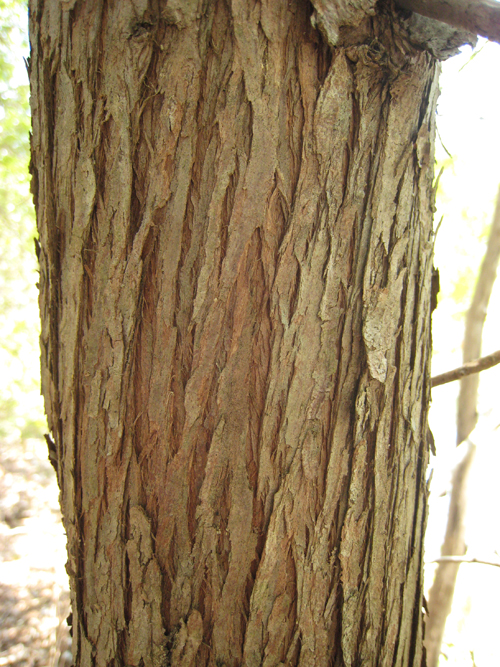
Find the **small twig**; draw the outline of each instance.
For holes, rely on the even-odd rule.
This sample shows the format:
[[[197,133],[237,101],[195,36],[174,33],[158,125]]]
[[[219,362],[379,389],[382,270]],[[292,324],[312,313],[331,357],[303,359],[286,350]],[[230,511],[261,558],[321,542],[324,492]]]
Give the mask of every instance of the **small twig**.
[[[476,558],[468,558],[464,556],[442,556],[432,561],[428,561],[427,564],[436,563],[458,563],[456,564],[465,563],[475,563],[489,565],[493,566],[500,567],[500,562],[489,561]]]
[[[453,156],[452,155],[449,151],[444,144],[444,143],[440,134],[439,130],[436,127],[436,131],[440,142],[443,148],[450,159],[453,160]]]
[[[460,367],[439,375],[435,376],[431,379],[431,387],[434,387],[460,379],[464,377],[490,368],[500,363],[500,350],[499,350],[491,354],[467,363]]]

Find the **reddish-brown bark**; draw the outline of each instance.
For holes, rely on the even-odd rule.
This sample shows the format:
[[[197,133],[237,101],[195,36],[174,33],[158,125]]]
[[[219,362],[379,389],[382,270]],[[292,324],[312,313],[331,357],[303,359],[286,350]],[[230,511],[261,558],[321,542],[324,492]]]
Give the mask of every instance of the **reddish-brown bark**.
[[[75,665],[275,666],[420,665],[422,658],[422,540],[426,514],[427,410],[429,388],[433,141],[437,75],[435,60],[408,44],[395,16],[387,12],[368,19],[333,48],[311,24],[308,2],[159,2],[46,3],[31,1],[33,148],[32,171],[40,234],[43,392],[55,445],[72,582]]]

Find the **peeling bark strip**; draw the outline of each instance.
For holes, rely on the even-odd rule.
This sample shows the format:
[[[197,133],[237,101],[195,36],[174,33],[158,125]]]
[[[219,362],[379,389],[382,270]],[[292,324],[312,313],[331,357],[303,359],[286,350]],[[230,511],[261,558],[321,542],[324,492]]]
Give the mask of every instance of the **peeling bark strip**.
[[[146,666],[420,666],[422,661],[422,540],[426,514],[427,416],[429,385],[433,140],[438,66],[425,51],[413,49],[392,13],[375,14],[342,34],[342,44],[331,49],[311,23],[310,4],[302,1],[122,2],[31,1],[32,173],[40,236],[43,394],[56,449],[72,589],[75,665]]]

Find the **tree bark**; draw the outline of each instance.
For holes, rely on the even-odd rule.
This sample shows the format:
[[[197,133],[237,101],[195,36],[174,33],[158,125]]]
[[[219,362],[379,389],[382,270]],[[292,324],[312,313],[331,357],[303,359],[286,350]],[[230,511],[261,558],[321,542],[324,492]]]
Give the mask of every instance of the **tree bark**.
[[[74,665],[267,666],[422,665],[422,541],[426,520],[427,412],[429,389],[433,146],[438,67],[431,55],[410,45],[396,16],[386,7],[343,36],[342,46],[332,48],[311,24],[308,2],[131,2],[31,2],[32,174],[40,237],[40,291],[43,394],[56,452],[72,592]]]

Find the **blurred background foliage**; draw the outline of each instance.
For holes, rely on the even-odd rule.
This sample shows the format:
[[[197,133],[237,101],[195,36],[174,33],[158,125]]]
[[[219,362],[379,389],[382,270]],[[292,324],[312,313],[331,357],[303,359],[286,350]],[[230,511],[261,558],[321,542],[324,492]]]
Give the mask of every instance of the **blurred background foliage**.
[[[0,0],[0,437],[40,437],[46,429],[39,383],[39,323],[37,307],[37,267],[34,252],[36,229],[32,200],[29,190],[29,137],[30,123],[28,79],[25,64],[20,57],[20,53],[28,53],[26,26],[27,20],[27,2]]]

